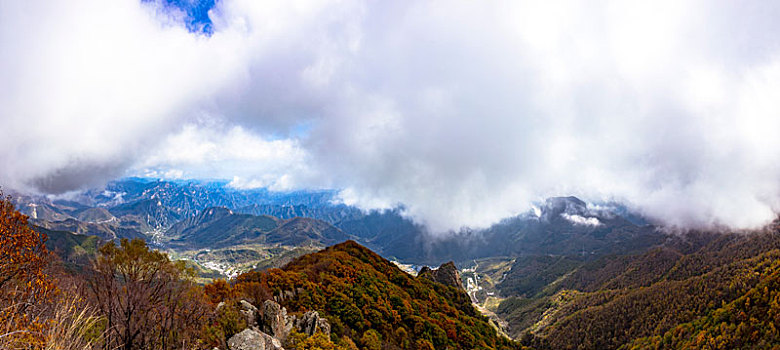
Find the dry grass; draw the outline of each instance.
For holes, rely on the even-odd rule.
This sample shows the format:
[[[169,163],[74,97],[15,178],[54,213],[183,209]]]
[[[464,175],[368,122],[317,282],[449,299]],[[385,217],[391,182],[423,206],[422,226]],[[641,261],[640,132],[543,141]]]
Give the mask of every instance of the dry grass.
[[[91,350],[95,342],[101,340],[100,320],[86,304],[78,298],[74,297],[69,299],[63,299],[50,305],[48,312],[42,312],[37,316],[40,327],[36,329],[13,329],[13,325],[17,324],[16,318],[26,317],[21,313],[15,313],[0,329],[0,349],[29,349],[52,350]],[[19,305],[12,305],[7,308],[19,309]]]
[[[56,308],[49,325],[45,330],[43,335],[45,340],[45,350],[88,350],[93,348],[93,341],[99,340],[102,335],[100,329],[100,319],[94,315],[94,312],[81,301],[75,298],[60,303]]]

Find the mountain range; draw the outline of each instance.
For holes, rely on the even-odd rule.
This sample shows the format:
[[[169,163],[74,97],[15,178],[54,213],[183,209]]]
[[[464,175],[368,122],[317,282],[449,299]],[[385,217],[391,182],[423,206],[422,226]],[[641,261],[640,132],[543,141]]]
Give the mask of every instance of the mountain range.
[[[413,274],[417,270],[429,280],[438,275],[426,267],[449,262],[445,280],[466,287],[471,301],[489,318],[498,331],[520,341],[523,346],[541,349],[587,349],[648,348],[729,344],[711,348],[760,347],[776,333],[756,315],[777,308],[771,294],[777,280],[780,228],[776,225],[750,234],[689,231],[677,232],[660,228],[618,205],[592,205],[574,197],[553,197],[524,212],[482,230],[465,229],[436,236],[404,216],[404,207],[381,211],[366,211],[339,203],[336,191],[274,193],[264,190],[235,190],[223,182],[177,182],[125,179],[110,183],[103,189],[86,191],[66,198],[14,195],[14,200],[36,228],[49,236],[49,245],[73,270],[85,264],[103,241],[139,237],[196,267],[204,280],[285,266],[288,271],[314,271],[338,274],[327,267],[339,251],[370,257],[372,268],[386,271],[389,258]],[[305,255],[333,245],[323,253],[316,258]],[[688,339],[694,335],[704,337],[703,343]],[[449,342],[425,336],[435,344]],[[750,343],[750,334],[762,335]],[[749,314],[761,324],[753,326]],[[748,297],[764,304],[750,304]],[[733,332],[725,332],[723,327],[734,327]]]
[[[88,190],[65,199],[18,195],[14,197],[18,208],[33,219],[34,224],[49,229],[96,235],[103,239],[132,238],[144,237],[156,244],[169,243],[174,247],[194,247],[225,246],[240,243],[269,243],[297,245],[307,241],[326,245],[347,239],[354,239],[386,256],[408,263],[421,264],[437,264],[450,260],[464,262],[482,257],[540,255],[579,255],[592,258],[607,253],[623,253],[662,242],[665,236],[650,225],[619,207],[595,210],[575,197],[550,198],[533,210],[504,220],[486,229],[478,230],[465,229],[447,234],[433,235],[424,227],[405,217],[403,209],[365,211],[338,203],[336,191],[302,191],[278,193],[263,190],[242,190],[231,188],[226,182],[210,181],[153,181],[145,179],[130,178],[112,182],[102,189]],[[291,227],[307,229],[307,233],[291,238]]]
[[[323,221],[311,218],[297,217],[285,220],[266,215],[257,216],[248,214],[237,214],[226,208],[218,207],[212,207],[204,210],[198,214],[174,224],[165,234],[170,246],[187,245],[197,247],[220,247],[236,245],[244,243],[260,243],[277,244],[290,246],[313,245],[330,245],[344,241],[352,237],[335,227]]]

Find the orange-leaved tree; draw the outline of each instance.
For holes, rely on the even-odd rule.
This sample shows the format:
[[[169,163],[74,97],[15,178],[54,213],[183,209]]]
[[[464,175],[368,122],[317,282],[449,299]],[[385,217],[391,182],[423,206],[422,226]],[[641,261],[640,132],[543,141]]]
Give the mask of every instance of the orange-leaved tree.
[[[15,209],[10,197],[4,197],[0,191],[0,328],[0,347],[7,348],[16,347],[35,348],[43,345],[44,339],[41,335],[45,325],[42,305],[53,297],[57,293],[57,289],[45,271],[51,256],[44,245],[46,236],[32,229],[28,222],[28,218]]]

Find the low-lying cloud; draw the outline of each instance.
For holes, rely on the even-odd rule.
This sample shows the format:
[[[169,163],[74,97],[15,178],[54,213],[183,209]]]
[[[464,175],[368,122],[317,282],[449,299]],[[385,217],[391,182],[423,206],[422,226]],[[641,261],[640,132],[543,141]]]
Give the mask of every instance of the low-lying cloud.
[[[596,227],[600,226],[601,222],[595,217],[586,217],[579,215],[575,214],[561,213],[561,217],[576,225]]]
[[[405,206],[407,215],[439,232],[463,226],[479,227],[530,209],[530,204],[552,195],[575,195],[591,201],[619,201],[665,224],[688,227],[757,227],[772,220],[780,208],[780,39],[779,6],[768,2],[743,4],[727,1],[480,2],[458,1],[394,2],[347,1],[327,2],[221,0],[211,12],[212,35],[188,32],[181,15],[156,2],[77,0],[68,2],[27,1],[4,3],[0,18],[0,183],[9,187],[53,193],[77,189],[126,174],[229,178],[237,187],[306,188],[340,188],[345,202],[367,208]]]

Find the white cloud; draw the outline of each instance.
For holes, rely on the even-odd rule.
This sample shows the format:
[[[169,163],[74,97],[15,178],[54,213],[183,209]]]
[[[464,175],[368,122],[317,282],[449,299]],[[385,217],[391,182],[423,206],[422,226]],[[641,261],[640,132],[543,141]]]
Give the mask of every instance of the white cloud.
[[[295,187],[294,178],[304,180],[310,171],[305,163],[306,153],[294,139],[266,140],[238,126],[222,127],[213,122],[206,125],[186,124],[181,130],[169,136],[135,166],[138,175],[168,178],[215,178],[232,179],[230,186],[243,189],[265,187],[277,190],[288,190]]]
[[[592,217],[584,217],[580,215],[574,214],[561,213],[560,215],[565,219],[576,225],[596,227],[602,225],[598,218]]]
[[[407,214],[438,232],[467,225],[478,227],[526,210],[531,202],[553,195],[576,195],[590,200],[622,202],[670,225],[756,227],[771,220],[780,207],[780,138],[780,73],[779,6],[769,2],[742,4],[726,1],[605,1],[599,3],[557,0],[544,2],[504,1],[485,3],[462,1],[396,2],[332,2],[222,0],[211,13],[215,30],[211,38],[188,33],[177,19],[148,2],[77,0],[68,2],[25,1],[5,3],[0,14],[0,168],[0,183],[50,192],[67,191],[130,172],[229,178],[236,187],[269,186],[276,188],[329,187],[343,189],[344,200],[364,207],[384,207],[404,203]]]

